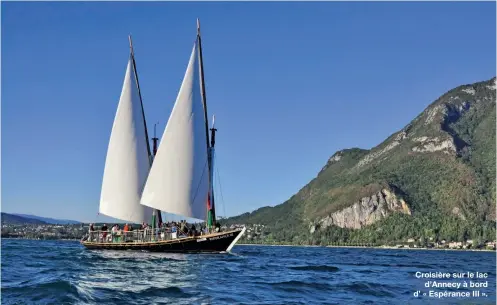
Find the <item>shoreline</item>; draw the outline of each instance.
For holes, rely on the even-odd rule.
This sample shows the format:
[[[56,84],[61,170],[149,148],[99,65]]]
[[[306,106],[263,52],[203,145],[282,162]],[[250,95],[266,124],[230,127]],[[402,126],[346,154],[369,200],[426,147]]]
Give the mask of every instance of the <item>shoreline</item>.
[[[21,240],[25,240],[42,241],[80,241],[80,239],[43,239],[31,238],[27,238],[9,237],[1,237],[0,239],[4,239]]]
[[[486,249],[468,249],[434,248],[403,248],[405,247],[400,248],[384,246],[335,246],[327,245],[329,246],[306,245],[292,245],[286,244],[282,245],[266,244],[236,244],[242,246],[270,246],[293,247],[312,247],[335,248],[355,248],[374,249],[397,250],[418,250],[441,251],[462,251],[485,252],[496,252],[496,250]]]
[[[387,246],[335,246],[327,245],[329,246],[311,245],[299,245],[283,244],[279,245],[275,244],[249,244],[237,243],[236,246],[257,246],[280,247],[311,247],[334,248],[351,248],[374,249],[397,250],[417,250],[440,251],[461,251],[484,252],[497,252],[496,250],[488,249],[462,249],[440,248],[404,248],[405,247],[399,248]],[[28,240],[51,241],[80,241],[80,239],[45,239],[25,238],[5,237],[1,237],[1,239]]]

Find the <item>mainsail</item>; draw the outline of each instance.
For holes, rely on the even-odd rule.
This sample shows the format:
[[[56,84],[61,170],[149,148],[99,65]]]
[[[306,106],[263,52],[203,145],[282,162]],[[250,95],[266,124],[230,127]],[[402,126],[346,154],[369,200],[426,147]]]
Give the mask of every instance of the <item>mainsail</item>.
[[[206,125],[204,115],[200,77],[199,47],[196,40],[193,48],[185,75],[174,106],[164,132],[156,155],[145,185],[140,204],[170,213],[192,218],[204,220],[207,212],[206,206],[209,187],[208,144],[206,140]]]
[[[139,204],[143,187],[150,169],[150,155],[143,111],[135,69],[133,53],[131,53],[128,64],[119,103],[113,125],[106,158],[101,194],[99,212],[108,216],[135,223],[149,222],[152,216],[152,209]]]

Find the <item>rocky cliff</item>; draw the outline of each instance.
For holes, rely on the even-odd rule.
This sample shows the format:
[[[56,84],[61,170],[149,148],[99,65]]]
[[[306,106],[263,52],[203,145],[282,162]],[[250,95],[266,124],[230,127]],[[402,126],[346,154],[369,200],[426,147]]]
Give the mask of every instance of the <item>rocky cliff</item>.
[[[346,228],[359,229],[366,225],[369,225],[389,216],[394,212],[400,212],[411,216],[411,212],[408,205],[403,199],[398,197],[394,192],[386,189],[383,189],[372,195],[362,198],[351,206],[339,211],[332,213],[325,217],[318,220],[317,224],[311,225],[310,233],[312,233],[318,228],[323,229],[332,225],[335,225],[342,228]]]

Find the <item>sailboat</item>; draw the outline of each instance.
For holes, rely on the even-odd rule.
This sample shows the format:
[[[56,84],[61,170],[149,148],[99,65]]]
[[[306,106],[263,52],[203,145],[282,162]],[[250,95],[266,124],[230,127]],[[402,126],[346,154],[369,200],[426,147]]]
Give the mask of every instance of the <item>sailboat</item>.
[[[245,232],[245,227],[222,231],[216,221],[213,182],[215,142],[216,130],[213,119],[209,134],[200,26],[197,18],[197,35],[184,77],[172,111],[158,147],[158,138],[154,135],[152,152],[150,147],[133,46],[129,36],[130,53],[123,86],[109,142],[102,184],[99,213],[132,223],[152,223],[152,231],[133,231],[133,235],[117,240],[107,240],[107,232],[96,231],[96,237],[89,237],[81,242],[87,249],[141,250],[161,252],[229,252]],[[164,212],[204,221],[208,230],[203,235],[184,236],[155,234],[162,221],[160,212]]]

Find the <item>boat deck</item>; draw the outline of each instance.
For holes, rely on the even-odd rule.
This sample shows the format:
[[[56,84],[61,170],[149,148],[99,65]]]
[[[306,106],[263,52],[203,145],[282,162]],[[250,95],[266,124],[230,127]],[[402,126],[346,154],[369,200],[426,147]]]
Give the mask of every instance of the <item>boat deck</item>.
[[[128,240],[124,241],[116,239],[109,242],[105,239],[99,238],[92,241],[82,240],[81,242],[86,248],[93,249],[133,250],[140,250],[164,252],[218,252],[229,251],[243,234],[246,228],[239,228],[237,229],[221,232],[217,232],[196,236],[189,236],[173,238],[155,239],[152,237],[148,238],[144,231],[133,231],[130,233],[139,232],[143,233],[136,235],[144,237],[132,240]],[[95,231],[100,237],[103,232]]]

